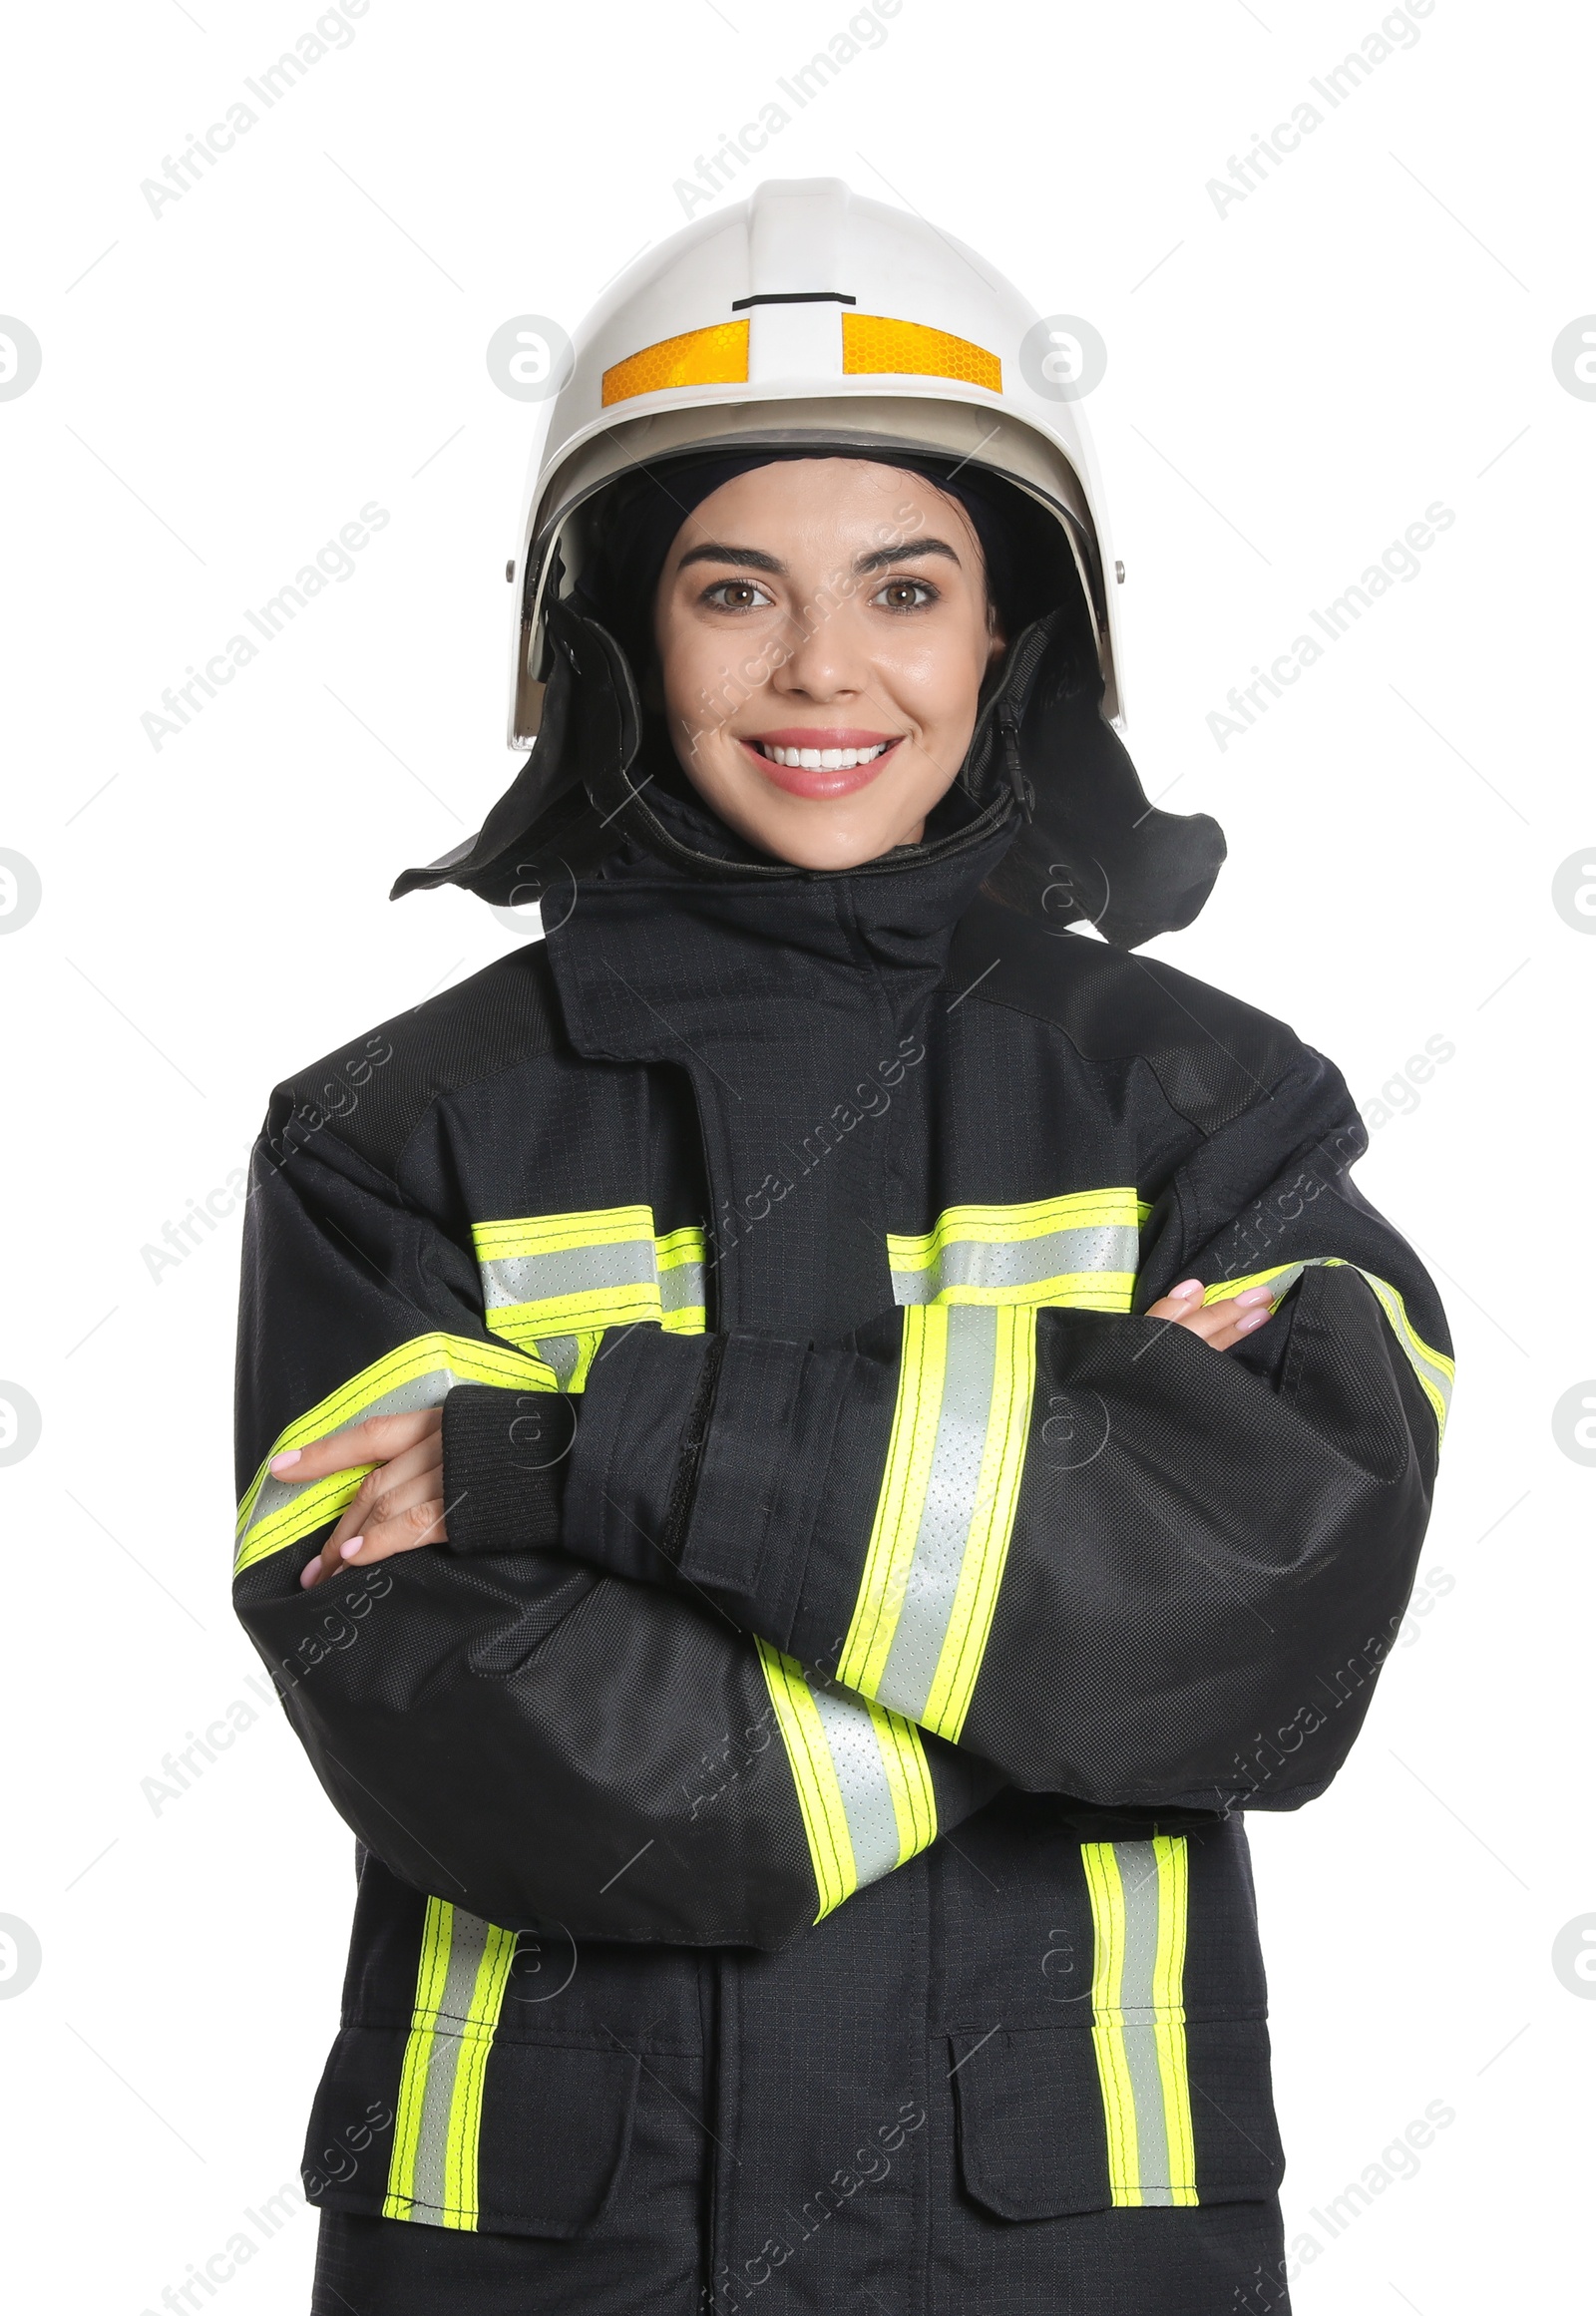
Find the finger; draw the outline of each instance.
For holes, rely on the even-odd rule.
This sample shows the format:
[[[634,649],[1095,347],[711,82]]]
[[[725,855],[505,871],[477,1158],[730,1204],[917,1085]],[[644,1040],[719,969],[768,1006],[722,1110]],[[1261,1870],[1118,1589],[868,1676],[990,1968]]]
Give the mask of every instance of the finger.
[[[302,1447],[280,1451],[268,1460],[270,1475],[298,1483],[364,1464],[386,1462],[420,1442],[431,1433],[441,1431],[442,1409],[434,1408],[398,1414],[374,1416],[335,1431]]]
[[[427,1495],[436,1495],[441,1485],[442,1459],[441,1432],[436,1432],[405,1453],[372,1468],[363,1477],[328,1542],[335,1547],[393,1509]]]
[[[1190,1279],[1172,1288],[1168,1295],[1151,1305],[1144,1316],[1155,1319],[1172,1322],[1180,1322],[1192,1311],[1200,1307],[1203,1290],[1201,1281]]]
[[[1271,1300],[1268,1288],[1257,1288],[1238,1296],[1208,1303],[1182,1323],[1190,1331],[1212,1346],[1223,1336],[1231,1336],[1249,1317],[1260,1323],[1268,1316]]]
[[[440,1497],[430,1496],[402,1508],[389,1517],[373,1523],[362,1534],[346,1538],[340,1546],[330,1540],[306,1566],[300,1577],[301,1586],[307,1590],[346,1567],[369,1565],[405,1551],[447,1541],[445,1507]]]
[[[1232,1299],[1224,1304],[1211,1307],[1215,1312],[1225,1316],[1225,1323],[1206,1339],[1212,1349],[1227,1351],[1262,1328],[1273,1315],[1274,1305],[1267,1290],[1257,1290],[1258,1301],[1251,1296]]]
[[[1245,1290],[1239,1295],[1205,1304],[1185,1297],[1182,1289],[1173,1290],[1170,1297],[1151,1307],[1147,1316],[1163,1318],[1217,1349],[1226,1349],[1266,1321],[1272,1307],[1272,1292],[1267,1286]]]

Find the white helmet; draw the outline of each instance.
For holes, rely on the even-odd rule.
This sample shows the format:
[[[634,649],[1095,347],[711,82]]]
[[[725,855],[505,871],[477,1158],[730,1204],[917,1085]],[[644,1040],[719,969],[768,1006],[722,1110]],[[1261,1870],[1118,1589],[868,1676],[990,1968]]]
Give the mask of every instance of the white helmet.
[[[509,745],[528,748],[539,729],[549,658],[544,602],[551,571],[579,579],[588,541],[582,514],[613,479],[642,463],[714,447],[830,445],[918,452],[990,469],[1045,508],[1063,528],[1089,609],[1104,681],[1103,715],[1122,721],[1115,607],[1098,478],[1079,403],[1053,375],[1059,362],[1033,309],[978,255],[917,216],[856,195],[839,179],[763,183],[746,201],[687,227],[630,265],[580,328],[558,389],[544,407],[522,520]]]
[[[927,223],[824,181],[764,184],[741,205],[690,226],[624,273],[553,370],[523,515],[510,744],[533,751],[476,836],[397,880],[394,895],[454,882],[493,902],[524,900],[593,872],[627,842],[696,879],[770,880],[811,874],[740,848],[734,857],[674,828],[632,768],[655,742],[616,618],[617,556],[635,544],[639,500],[676,458],[864,454],[925,470],[959,496],[966,466],[976,500],[1016,501],[998,521],[1013,633],[987,685],[959,782],[975,819],[843,874],[889,874],[905,851],[939,857],[1012,822],[1015,840],[988,880],[988,892],[1056,931],[1079,918],[1128,948],[1192,921],[1224,859],[1223,834],[1207,815],[1174,816],[1149,803],[1113,726],[1122,720],[1114,598],[1099,487],[1077,400],[1082,383],[1059,376],[1057,333],[975,255]]]

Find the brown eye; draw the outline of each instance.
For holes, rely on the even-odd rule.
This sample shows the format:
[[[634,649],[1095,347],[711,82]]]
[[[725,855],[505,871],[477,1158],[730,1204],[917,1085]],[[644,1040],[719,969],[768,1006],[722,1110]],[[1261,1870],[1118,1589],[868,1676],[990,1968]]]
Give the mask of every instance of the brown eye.
[[[882,607],[892,611],[904,611],[918,608],[937,599],[936,589],[926,581],[914,579],[895,579],[888,581],[878,592],[874,600]]]
[[[715,584],[705,590],[702,600],[715,606],[735,611],[748,610],[769,602],[770,598],[754,582],[746,580],[726,580]]]

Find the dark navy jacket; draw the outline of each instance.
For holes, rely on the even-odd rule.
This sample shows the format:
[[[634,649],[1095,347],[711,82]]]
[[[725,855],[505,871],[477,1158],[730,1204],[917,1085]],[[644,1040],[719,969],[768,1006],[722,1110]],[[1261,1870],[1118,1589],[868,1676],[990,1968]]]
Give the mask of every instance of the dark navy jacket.
[[[1409,1594],[1451,1381],[1444,1320],[1423,1269],[1347,1179],[1365,1137],[1340,1074],[1284,1026],[1166,966],[1024,918],[980,893],[1001,839],[888,873],[703,884],[628,849],[589,879],[551,936],[329,1057],[278,1091],[254,1160],[240,1341],[238,1609],[332,1802],[359,1837],[359,1894],[344,2009],[305,2148],[306,2190],[325,2214],[321,2308],[552,2310],[1230,2311],[1278,2259],[1279,2150],[1269,2091],[1264,1989],[1241,1812],[1311,1799],[1346,1757]],[[270,1480],[266,1457],[379,1409],[443,1403],[451,1539],[300,1592],[298,1577],[354,1486]],[[1218,1296],[1264,1279],[1280,1298],[1269,1324],[1229,1354],[1137,1313],[1191,1274]]]

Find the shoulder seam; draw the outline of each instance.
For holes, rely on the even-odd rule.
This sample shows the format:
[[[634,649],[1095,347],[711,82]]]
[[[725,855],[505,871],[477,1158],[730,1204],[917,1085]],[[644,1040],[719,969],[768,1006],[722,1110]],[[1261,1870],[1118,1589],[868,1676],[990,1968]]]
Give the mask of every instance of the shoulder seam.
[[[1037,1022],[1062,1036],[1083,1063],[1089,1065],[1115,1062],[1141,1064],[1151,1077],[1171,1114],[1181,1118],[1206,1139],[1251,1114],[1258,1104],[1272,1098],[1304,1056],[1315,1052],[1284,1023],[1275,1024],[1291,1037],[1294,1048],[1279,1072],[1267,1081],[1257,1078],[1245,1063],[1235,1062],[1259,1087],[1257,1095],[1241,1110],[1211,1127],[1191,1118],[1170,1099],[1151,1055],[1137,1045],[1115,1054],[1088,1054],[1054,1012],[1018,1003],[1006,996],[982,994],[976,1001],[989,1008],[1004,1010],[1020,1018]],[[1193,1016],[1187,1015],[1201,1034],[1212,1037]],[[1223,1046],[1228,1059],[1236,1060]]]
[[[423,1091],[429,1062],[424,1045],[416,1066],[415,1113],[406,1120],[402,1107],[393,1122],[398,1141],[377,1135],[371,1140],[340,1127],[353,1120],[359,1105],[358,1092],[351,1108],[320,1116],[316,1131],[329,1130],[340,1146],[397,1188],[406,1153],[440,1101],[453,1094],[464,1093],[514,1069],[557,1052],[564,1032],[548,980],[548,966],[534,961],[523,969],[533,976],[526,1024],[530,1033],[525,1051],[493,1052],[474,1069],[467,1059],[460,1075]],[[398,1015],[389,1017],[366,1035],[279,1082],[273,1090],[266,1128],[268,1139],[274,1129],[271,1113],[280,1101],[287,1104],[287,1120],[302,1109],[318,1112],[320,1107],[306,1081],[323,1074],[325,1066],[364,1052],[376,1039],[388,1042],[391,1059],[402,1053],[406,1025],[429,1004],[439,1004],[456,992],[444,991],[440,1000],[428,999]],[[460,986],[488,978],[499,967],[514,967],[516,958],[497,961]],[[395,1100],[405,1103],[403,1076]]]

